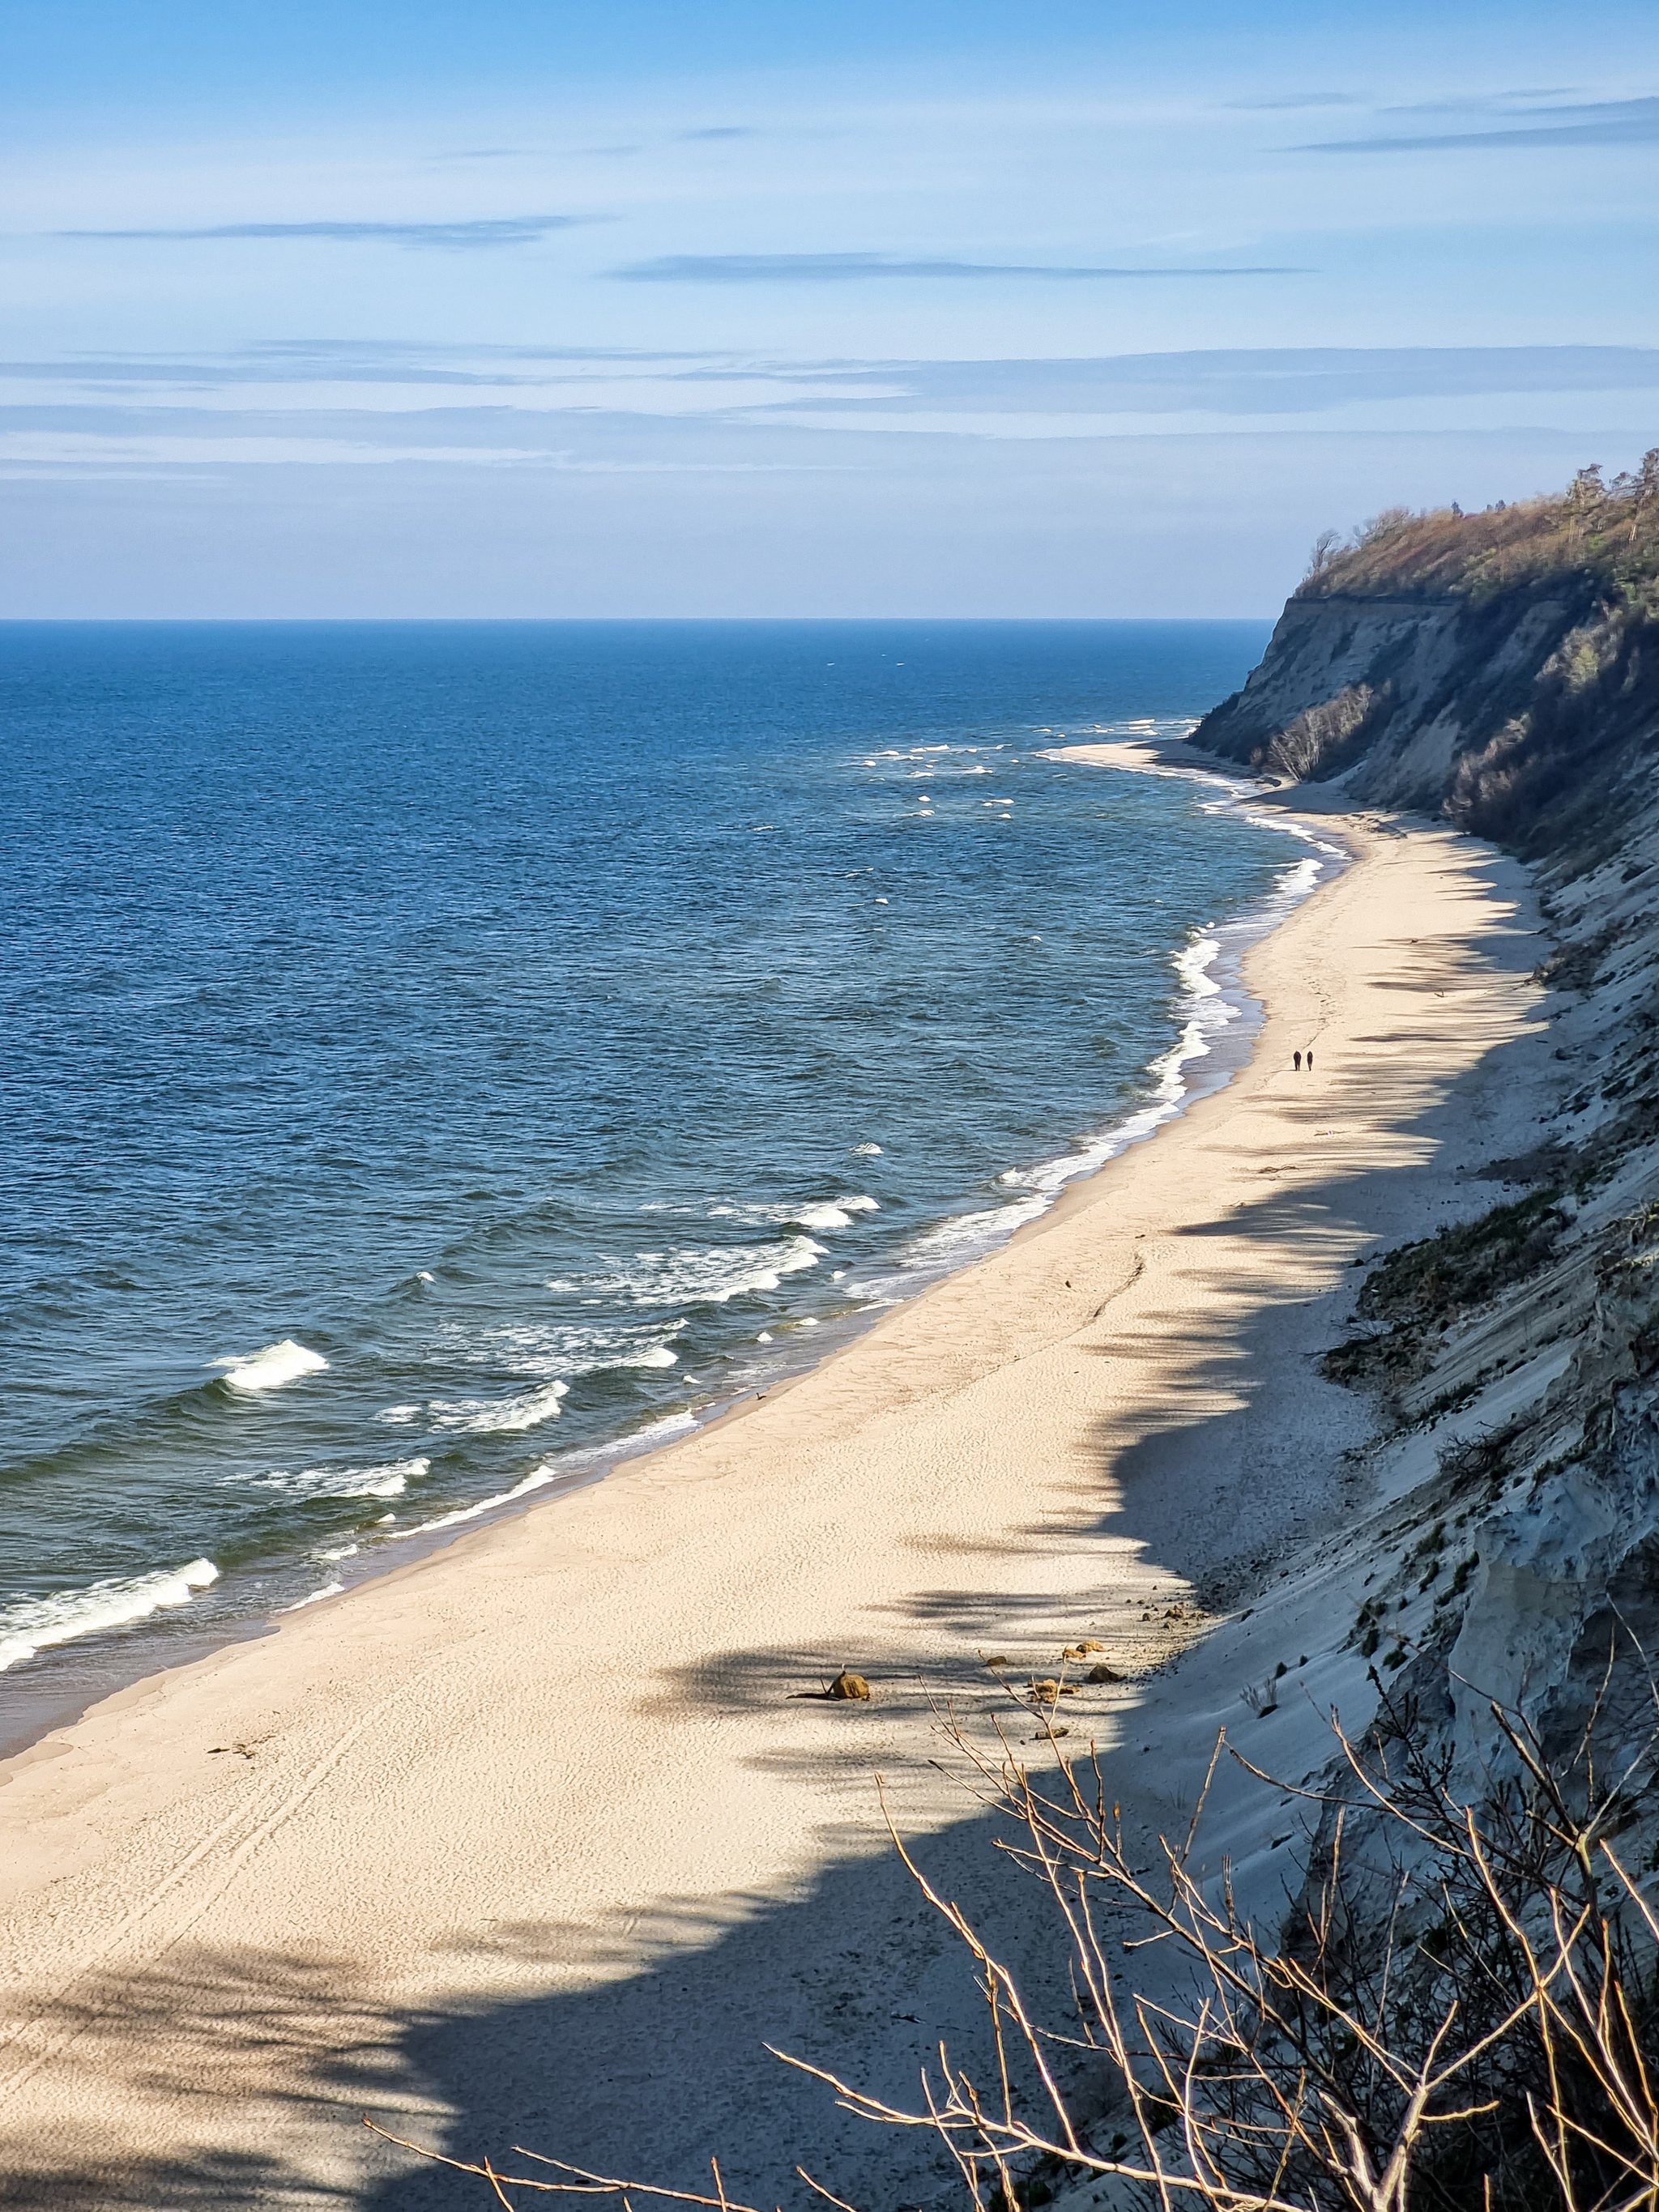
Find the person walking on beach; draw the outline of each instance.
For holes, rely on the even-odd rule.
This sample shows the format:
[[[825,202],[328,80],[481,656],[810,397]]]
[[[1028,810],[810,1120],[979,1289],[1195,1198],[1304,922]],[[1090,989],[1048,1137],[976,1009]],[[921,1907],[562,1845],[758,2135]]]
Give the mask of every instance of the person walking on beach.
[[[1302,1052],[1298,1049],[1293,1054],[1294,1066],[1296,1072],[1301,1072],[1303,1059]]]
[[[1305,1065],[1307,1072],[1312,1072],[1314,1062],[1314,1057],[1312,1048],[1309,1048],[1305,1054]]]

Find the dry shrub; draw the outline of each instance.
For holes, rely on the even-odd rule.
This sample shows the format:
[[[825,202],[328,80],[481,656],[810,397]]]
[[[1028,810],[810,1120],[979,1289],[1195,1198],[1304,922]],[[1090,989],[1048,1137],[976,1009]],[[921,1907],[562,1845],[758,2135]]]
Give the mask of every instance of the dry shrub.
[[[1569,1224],[1559,1188],[1552,1186],[1516,1201],[1500,1203],[1474,1221],[1438,1229],[1433,1236],[1389,1251],[1369,1272],[1355,1305],[1358,1318],[1377,1326],[1376,1332],[1352,1338],[1323,1355],[1320,1366],[1328,1380],[1349,1386],[1398,1389],[1426,1375],[1433,1362],[1440,1333],[1471,1310],[1538,1271],[1553,1258],[1558,1240]]]
[[[1310,778],[1340,757],[1365,725],[1377,698],[1371,686],[1364,684],[1346,688],[1331,700],[1299,713],[1267,745],[1263,763],[1268,771],[1298,781]]]
[[[1571,1755],[1553,1763],[1518,1713],[1490,1708],[1508,1774],[1470,1802],[1454,1788],[1452,1755],[1406,1697],[1390,1697],[1377,1679],[1378,1720],[1357,1742],[1334,1719],[1334,1779],[1302,1796],[1316,1826],[1292,1912],[1271,1939],[1242,1912],[1228,1864],[1206,1872],[1196,1855],[1206,1800],[1220,1760],[1238,1756],[1221,1737],[1189,1832],[1147,1872],[1131,1856],[1098,1762],[1073,1760],[1051,1735],[1052,1762],[1036,1773],[1003,1743],[996,1758],[954,1736],[984,1797],[1015,1826],[1007,1856],[1042,1887],[1070,1953],[1078,2016],[1055,2026],[1033,2017],[1013,1977],[894,1838],[918,1886],[975,1961],[997,2056],[989,2080],[973,2079],[943,2047],[915,2106],[900,2109],[810,2065],[843,2106],[881,2125],[933,2130],[951,2153],[975,2205],[1015,2212],[1077,2182],[1171,2212],[1186,2205],[1237,2212],[1407,2212],[1407,2204],[1497,2212],[1632,2212],[1659,2204],[1659,2107],[1653,2082],[1658,1921],[1612,1838],[1629,1827],[1656,1763],[1652,1739],[1609,1778],[1597,1750],[1599,1699]],[[641,2197],[734,2212],[715,2165],[711,2195],[628,2182],[517,2149],[526,2171],[444,2159],[511,2208],[524,2193]],[[1156,1943],[1162,1994],[1121,1995],[1113,1985],[1144,1942]],[[1265,1786],[1286,1787],[1239,1759]],[[828,2203],[842,2202],[797,2169]]]
[[[1440,1227],[1431,1237],[1392,1249],[1369,1272],[1357,1303],[1357,1312],[1369,1320],[1425,1326],[1444,1324],[1536,1272],[1553,1257],[1556,1242],[1568,1224],[1558,1189],[1545,1188],[1516,1201],[1499,1203],[1473,1221]]]
[[[1605,482],[1599,466],[1581,470],[1565,492],[1465,514],[1456,507],[1416,513],[1393,507],[1361,526],[1345,547],[1327,532],[1316,549],[1297,596],[1319,597],[1333,593],[1456,594],[1486,600],[1513,588],[1573,572],[1601,581],[1639,604],[1649,601],[1659,568],[1659,447],[1648,452],[1637,470]]]

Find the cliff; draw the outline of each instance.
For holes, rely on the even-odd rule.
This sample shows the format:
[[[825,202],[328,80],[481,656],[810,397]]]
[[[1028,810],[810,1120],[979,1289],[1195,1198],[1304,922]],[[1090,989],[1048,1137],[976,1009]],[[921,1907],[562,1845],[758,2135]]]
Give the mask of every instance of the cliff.
[[[1449,814],[1463,826],[1529,856],[1586,860],[1613,850],[1623,835],[1627,799],[1640,797],[1659,742],[1659,447],[1635,475],[1603,485],[1596,471],[1583,471],[1567,494],[1472,514],[1389,513],[1374,520],[1346,548],[1322,539],[1304,582],[1286,605],[1260,668],[1194,732],[1196,744],[1283,780],[1334,782],[1359,801]]]
[[[1435,814],[1527,858],[1555,948],[1532,980],[1553,1076],[1537,1086],[1534,1038],[1511,1121],[1536,1133],[1520,1152],[1462,1169],[1462,1213],[1374,1260],[1340,1305],[1323,1373],[1370,1399],[1375,1426],[1351,1463],[1352,1516],[1330,1544],[1311,1536],[1216,1640],[1229,1656],[1245,1621],[1269,1649],[1312,1648],[1328,1616],[1350,1670],[1347,1750],[1331,1759],[1327,1705],[1306,1689],[1261,1737],[1290,1667],[1239,1693],[1254,1718],[1227,1739],[1243,1775],[1274,1785],[1268,1802],[1225,1813],[1228,1857],[1183,1887],[1194,1845],[1165,1845],[1176,1905],[1143,1923],[1171,1953],[1139,2023],[1181,2062],[1160,2061],[1153,2118],[1130,2088],[1146,2062],[1125,2046],[1092,2137],[1158,2167],[1157,2130],[1179,2121],[1170,2165],[1200,2205],[1372,2203],[1385,2159],[1400,2195],[1456,2212],[1552,2212],[1651,2198],[1659,2168],[1659,1919],[1650,1909],[1659,1869],[1659,448],[1637,475],[1607,484],[1586,471],[1565,496],[1486,513],[1382,515],[1344,547],[1325,539],[1248,684],[1197,726],[1193,742],[1276,783],[1281,799]],[[1415,2139],[1404,2105],[1457,2043],[1457,2106]],[[1055,2212],[1126,2211],[1141,2197],[1095,2180],[1058,2191]],[[1259,1870],[1293,1844],[1296,1871],[1268,1893]],[[1113,1863],[1103,1819],[1079,1885]]]
[[[1384,1449],[1419,1453],[1443,1420],[1463,1440],[1433,1452],[1359,1637],[1382,1646],[1386,1610],[1447,1563],[1432,1634],[1390,1655],[1400,1686],[1475,1766],[1504,1761],[1486,1706],[1493,1696],[1522,1711],[1547,1747],[1569,1747],[1614,1655],[1613,1686],[1603,1694],[1604,1755],[1654,1766],[1649,1656],[1659,1648],[1659,450],[1638,474],[1607,485],[1586,471],[1565,496],[1480,514],[1384,515],[1343,549],[1324,541],[1246,687],[1205,718],[1193,741],[1281,783],[1334,785],[1350,800],[1441,814],[1533,860],[1557,951],[1538,977],[1560,1073],[1556,1098],[1524,1157],[1492,1163],[1462,1223],[1387,1256],[1358,1292],[1352,1337],[1328,1355],[1327,1373],[1376,1396]]]

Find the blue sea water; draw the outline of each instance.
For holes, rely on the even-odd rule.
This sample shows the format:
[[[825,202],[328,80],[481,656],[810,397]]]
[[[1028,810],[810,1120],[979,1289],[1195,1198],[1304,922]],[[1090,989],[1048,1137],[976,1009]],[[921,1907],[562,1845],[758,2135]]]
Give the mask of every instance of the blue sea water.
[[[1170,1111],[1234,1005],[1215,984],[1230,939],[1309,878],[1308,846],[1204,784],[1060,763],[1045,749],[1129,726],[1175,731],[1240,682],[1266,640],[1261,623],[9,625],[0,628],[0,812],[7,829],[0,965],[0,1697],[56,1665],[165,1664],[182,1626],[224,1631],[314,1598],[507,1501],[601,1473],[617,1446],[665,1437],[824,1348],[1042,1209],[1060,1184]]]

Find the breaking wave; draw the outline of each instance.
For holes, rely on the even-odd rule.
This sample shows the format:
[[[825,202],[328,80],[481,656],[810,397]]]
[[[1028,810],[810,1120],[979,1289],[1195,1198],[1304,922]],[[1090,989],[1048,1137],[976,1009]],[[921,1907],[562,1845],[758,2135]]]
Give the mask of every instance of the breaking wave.
[[[308,1374],[325,1370],[330,1364],[324,1357],[292,1339],[285,1339],[250,1355],[225,1357],[208,1364],[222,1370],[222,1381],[230,1389],[245,1393],[256,1393],[278,1389]]]
[[[33,1656],[40,1651],[88,1636],[132,1625],[163,1609],[185,1605],[219,1578],[219,1570],[213,1561],[200,1557],[179,1568],[127,1578],[103,1580],[78,1589],[65,1589],[42,1597],[19,1601],[0,1610],[0,1672]]]

